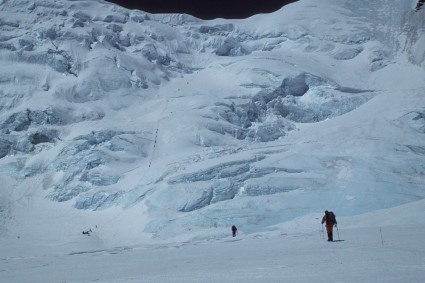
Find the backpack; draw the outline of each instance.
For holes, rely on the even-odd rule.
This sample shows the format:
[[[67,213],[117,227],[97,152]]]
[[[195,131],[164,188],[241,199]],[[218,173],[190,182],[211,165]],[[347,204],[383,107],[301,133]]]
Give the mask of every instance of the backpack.
[[[336,217],[334,213],[333,213],[331,210],[328,214],[329,219],[328,220],[329,224],[333,225],[337,223],[336,221]]]

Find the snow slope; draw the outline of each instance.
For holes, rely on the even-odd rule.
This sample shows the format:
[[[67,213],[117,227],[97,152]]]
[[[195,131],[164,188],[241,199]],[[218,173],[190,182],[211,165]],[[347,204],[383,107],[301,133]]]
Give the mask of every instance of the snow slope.
[[[0,176],[2,183],[0,194],[0,236],[2,243],[2,270],[10,282],[21,282],[15,270],[26,270],[21,276],[31,276],[33,260],[45,266],[44,275],[37,281],[138,281],[137,269],[118,272],[114,280],[99,265],[109,254],[119,254],[109,262],[139,258],[148,250],[152,258],[158,258],[183,243],[200,243],[170,254],[189,258],[198,247],[203,252],[211,244],[215,253],[208,262],[175,272],[172,260],[160,279],[154,262],[146,263],[152,273],[145,281],[172,281],[173,273],[193,281],[201,279],[190,268],[203,270],[217,262],[231,244],[238,245],[248,259],[261,248],[246,249],[256,243],[266,246],[264,238],[273,239],[268,251],[250,262],[237,273],[225,272],[223,276],[229,280],[236,276],[254,281],[252,273],[243,273],[264,260],[285,234],[292,254],[301,249],[298,265],[314,254],[323,254],[329,245],[314,246],[318,239],[319,219],[324,209],[331,209],[344,219],[344,249],[357,255],[349,265],[364,268],[362,257],[377,254],[376,263],[389,256],[393,261],[386,265],[372,264],[371,271],[380,270],[375,282],[418,280],[423,274],[423,246],[413,240],[405,243],[395,236],[400,230],[410,235],[423,233],[423,210],[425,163],[425,106],[423,97],[425,89],[425,11],[413,11],[410,1],[305,0],[289,5],[274,13],[241,20],[200,20],[187,15],[153,15],[136,10],[130,11],[103,1],[3,0],[0,4]],[[98,256],[90,268],[104,274],[88,278],[82,270],[62,280],[56,271]],[[270,263],[276,271],[255,273],[274,281],[288,273],[277,264],[281,254],[275,254]],[[387,250],[375,231],[390,214],[392,218],[382,230],[396,250]],[[403,273],[394,278],[398,264],[414,261],[412,277]],[[241,241],[228,243],[229,226],[238,225]],[[347,270],[343,268],[335,281],[343,281]],[[289,274],[299,274],[302,268],[291,266]],[[348,280],[354,282],[361,276],[351,272]],[[312,282],[301,274],[293,280]],[[347,261],[349,257],[337,249],[338,256]],[[95,232],[89,237],[80,233],[90,229]],[[413,208],[407,212],[398,208],[402,205]],[[310,262],[313,267],[320,258],[313,257]],[[356,251],[361,241],[365,250]],[[365,233],[374,235],[360,241]]]

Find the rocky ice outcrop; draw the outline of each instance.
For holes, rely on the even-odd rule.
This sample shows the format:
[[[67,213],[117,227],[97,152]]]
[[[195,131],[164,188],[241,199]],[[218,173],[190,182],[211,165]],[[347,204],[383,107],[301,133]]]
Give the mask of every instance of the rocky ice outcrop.
[[[179,210],[183,212],[188,212],[200,209],[206,206],[216,203],[232,199],[239,195],[256,196],[276,194],[290,191],[297,188],[284,183],[280,185],[264,184],[263,185],[257,184],[255,180],[260,180],[265,177],[277,176],[283,173],[290,175],[303,173],[302,169],[296,169],[277,167],[258,167],[254,164],[263,160],[267,157],[265,156],[257,156],[251,159],[225,163],[209,168],[191,173],[176,176],[167,180],[170,185],[175,185],[177,189],[184,183],[193,196],[190,200],[183,204]]]
[[[44,110],[34,110],[28,109],[18,112],[12,114],[4,120],[0,122],[0,132],[2,132],[0,158],[18,152],[25,153],[29,153],[34,151],[37,145],[42,144],[54,144],[60,140],[61,132],[57,127],[85,121],[91,121],[103,118],[104,114],[93,111],[83,114],[61,107],[49,107]]]
[[[246,139],[264,142],[275,140],[286,135],[290,131],[296,128],[294,123],[314,123],[339,116],[355,109],[370,100],[374,95],[374,91],[344,87],[331,80],[322,78],[308,73],[302,73],[297,76],[285,78],[280,86],[271,92],[263,91],[253,97],[248,103],[236,105],[235,103],[228,104],[222,103],[215,106],[212,111],[218,114],[218,118],[214,116],[207,117],[219,122],[208,122],[207,129],[222,134],[229,134],[240,140]],[[219,121],[221,120],[228,122],[228,124]]]
[[[417,111],[413,111],[413,112],[408,113],[399,118],[394,121],[396,125],[409,128],[420,133],[425,133],[425,111],[421,112]]]
[[[244,46],[244,44],[239,42],[234,38],[229,37],[225,39],[223,43],[215,52],[218,56],[241,56],[246,55],[251,53],[251,52],[248,47]]]

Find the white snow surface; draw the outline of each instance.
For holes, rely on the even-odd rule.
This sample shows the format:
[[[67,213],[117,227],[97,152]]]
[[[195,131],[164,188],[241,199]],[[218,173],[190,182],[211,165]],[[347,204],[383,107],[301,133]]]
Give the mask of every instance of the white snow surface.
[[[205,21],[186,15],[174,14],[154,15],[136,10],[128,10],[104,1],[24,0],[0,0],[0,282],[423,282],[425,275],[425,137],[425,10],[413,11],[411,0],[303,0],[286,6],[274,13],[257,15],[243,20],[220,19]],[[339,225],[334,234],[335,243],[327,243],[320,220],[325,209],[335,211]],[[238,237],[231,237],[230,225],[238,226]]]

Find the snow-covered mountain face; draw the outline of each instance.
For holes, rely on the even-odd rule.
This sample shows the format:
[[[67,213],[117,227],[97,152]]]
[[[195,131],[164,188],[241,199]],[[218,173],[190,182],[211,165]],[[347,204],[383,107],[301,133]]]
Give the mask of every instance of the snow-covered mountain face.
[[[0,0],[0,176],[2,183],[0,206],[3,221],[0,225],[1,235],[10,235],[11,225],[18,230],[23,223],[40,228],[57,223],[69,223],[59,229],[76,230],[73,217],[87,217],[87,225],[104,227],[104,235],[139,238],[143,232],[160,239],[194,233],[198,237],[221,237],[233,223],[246,233],[262,230],[295,217],[331,208],[341,215],[350,215],[398,205],[425,197],[425,102],[425,10],[413,11],[411,1],[325,0],[304,0],[287,6],[272,14],[259,15],[243,20],[223,20],[203,21],[187,15],[153,15],[140,11],[131,11],[103,1],[25,0]]]

